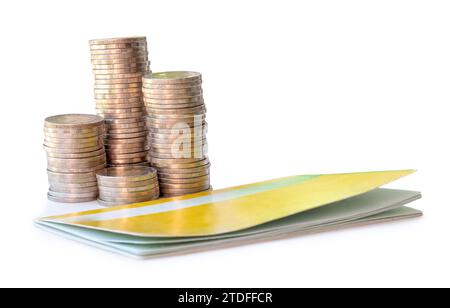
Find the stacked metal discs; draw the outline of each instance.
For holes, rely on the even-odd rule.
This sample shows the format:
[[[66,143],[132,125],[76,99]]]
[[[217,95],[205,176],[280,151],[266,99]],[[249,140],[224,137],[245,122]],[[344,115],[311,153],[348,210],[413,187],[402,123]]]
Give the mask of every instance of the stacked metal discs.
[[[145,123],[145,110],[142,99],[142,78],[143,74],[150,72],[146,37],[131,37],[128,38],[90,40],[91,60],[95,77],[95,97],[97,114],[105,118],[106,127],[105,146],[109,165],[129,165],[146,163],[149,147],[146,139],[147,131]]]
[[[105,206],[110,206],[143,202],[156,199],[159,197],[159,190],[157,173],[154,168],[142,166],[125,166],[121,167],[113,167],[105,169],[97,174],[100,195],[99,200],[100,203]]]
[[[161,194],[166,197],[176,196],[203,191],[210,189],[210,179],[209,174],[210,164],[206,154],[206,110],[203,98],[201,73],[193,72],[164,72],[145,75],[143,79],[143,87],[144,101],[147,112],[148,141],[150,145],[149,160],[152,166],[156,168],[158,172]]]
[[[44,130],[45,136],[44,147],[47,153],[48,167],[48,176],[50,187],[48,194],[48,198],[53,201],[67,203],[76,203],[96,200],[98,196],[98,190],[96,176],[96,172],[106,167],[106,157],[103,140],[105,128],[103,117],[92,115],[70,114],[72,115],[62,115],[50,117],[45,120]]]

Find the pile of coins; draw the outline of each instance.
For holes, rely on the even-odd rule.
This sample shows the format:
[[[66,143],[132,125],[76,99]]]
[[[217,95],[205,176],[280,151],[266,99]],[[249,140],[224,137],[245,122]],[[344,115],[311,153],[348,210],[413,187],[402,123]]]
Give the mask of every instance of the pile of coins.
[[[111,206],[143,202],[159,198],[159,190],[157,172],[154,168],[142,166],[125,166],[121,167],[111,167],[97,173],[97,177],[99,188],[99,203],[105,206]]]
[[[150,145],[150,149],[148,158],[152,166],[157,168],[161,193],[163,197],[170,197],[210,190],[210,179],[209,175],[210,163],[206,155],[206,131],[207,127],[206,118],[206,110],[203,97],[201,73],[180,71],[182,72],[164,72],[145,75],[143,79],[143,88],[144,102],[147,112],[148,141]]]
[[[99,194],[96,177],[96,172],[103,170],[106,166],[106,157],[103,140],[105,128],[103,117],[92,115],[70,114],[72,115],[62,115],[50,117],[45,120],[44,129],[45,136],[44,147],[47,153],[49,187],[48,198],[52,201],[66,203],[73,203],[86,202],[96,200]]]
[[[140,164],[147,164],[147,155],[149,148],[146,138],[147,132],[145,121],[145,110],[142,99],[142,75],[150,72],[150,62],[148,58],[147,42],[145,37],[132,37],[128,38],[102,39],[90,41],[91,60],[95,77],[95,86],[94,90],[97,114],[104,117],[106,126],[105,145],[108,162],[112,166]]]

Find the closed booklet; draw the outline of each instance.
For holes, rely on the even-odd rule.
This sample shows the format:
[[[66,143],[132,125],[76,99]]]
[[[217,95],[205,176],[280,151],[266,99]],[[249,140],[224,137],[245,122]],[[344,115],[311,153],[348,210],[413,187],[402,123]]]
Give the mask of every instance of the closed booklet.
[[[412,173],[411,170],[341,174],[294,176],[224,189],[199,193],[180,197],[162,199],[141,203],[36,219],[36,226],[64,237],[128,256],[139,258],[145,258],[193,252],[216,248],[233,246],[322,231],[421,216],[421,211],[404,206],[422,196],[419,192],[378,188],[384,185]]]

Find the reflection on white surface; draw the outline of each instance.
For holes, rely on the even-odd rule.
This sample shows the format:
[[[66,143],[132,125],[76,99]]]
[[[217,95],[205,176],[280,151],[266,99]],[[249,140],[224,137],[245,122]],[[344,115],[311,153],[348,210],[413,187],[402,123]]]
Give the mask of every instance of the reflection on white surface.
[[[67,203],[61,203],[53,202],[49,200],[46,200],[45,205],[44,211],[39,216],[49,216],[69,214],[70,213],[90,210],[104,208],[96,201],[89,202],[83,203],[75,203],[71,204]]]

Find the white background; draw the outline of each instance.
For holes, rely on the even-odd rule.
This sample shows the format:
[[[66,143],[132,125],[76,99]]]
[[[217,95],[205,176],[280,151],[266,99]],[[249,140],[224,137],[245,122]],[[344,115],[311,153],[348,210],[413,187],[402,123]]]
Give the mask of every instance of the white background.
[[[202,287],[431,286],[450,286],[450,247],[449,162],[450,8],[448,1],[281,1],[111,1],[2,1],[0,5],[1,159],[0,286],[94,286]],[[31,219],[49,212],[63,213],[93,207],[89,205],[66,207],[46,202],[47,185],[45,153],[43,149],[43,121],[46,116],[63,113],[94,113],[93,85],[88,39],[146,34],[149,41],[152,70],[196,70],[203,74],[205,97],[208,109],[210,156],[213,164],[212,181],[215,189],[288,175],[414,168],[420,172],[388,186],[422,191],[425,198],[413,205],[425,211],[425,218],[353,229],[242,247],[141,262],[128,259],[56,237],[34,228]]]

